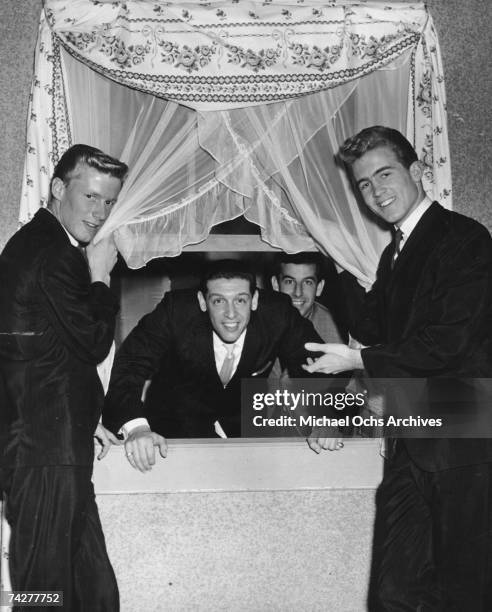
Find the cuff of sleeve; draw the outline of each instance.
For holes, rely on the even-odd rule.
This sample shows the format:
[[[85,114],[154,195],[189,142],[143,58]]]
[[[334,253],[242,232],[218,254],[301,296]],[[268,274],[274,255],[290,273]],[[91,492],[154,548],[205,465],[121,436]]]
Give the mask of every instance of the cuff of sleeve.
[[[364,360],[363,362],[362,351],[365,349],[358,348],[354,348],[354,360],[353,369],[357,369],[356,370],[365,368],[364,367]]]
[[[131,420],[127,422],[122,426],[117,433],[123,435],[125,441],[133,430],[140,426],[146,426],[150,428],[149,424],[146,418],[140,417]]]

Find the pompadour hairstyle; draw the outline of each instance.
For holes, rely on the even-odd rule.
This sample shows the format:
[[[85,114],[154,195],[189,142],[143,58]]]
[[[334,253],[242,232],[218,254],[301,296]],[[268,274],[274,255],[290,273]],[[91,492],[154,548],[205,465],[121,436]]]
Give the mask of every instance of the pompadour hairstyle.
[[[376,148],[385,146],[393,150],[398,160],[407,170],[418,158],[416,151],[407,139],[397,130],[382,126],[373,126],[364,129],[354,136],[346,140],[341,146],[339,152],[339,158],[349,166],[367,152]]]
[[[58,178],[67,184],[79,165],[84,164],[100,172],[119,179],[123,182],[128,170],[127,165],[115,158],[106,154],[100,150],[85,144],[76,144],[69,148],[61,157],[56,166],[51,180]]]
[[[253,295],[256,289],[256,276],[249,266],[243,261],[231,259],[212,261],[205,270],[200,283],[200,289],[205,297],[208,290],[207,285],[208,281],[218,279],[233,279],[237,278],[247,280],[249,284],[251,295]]]

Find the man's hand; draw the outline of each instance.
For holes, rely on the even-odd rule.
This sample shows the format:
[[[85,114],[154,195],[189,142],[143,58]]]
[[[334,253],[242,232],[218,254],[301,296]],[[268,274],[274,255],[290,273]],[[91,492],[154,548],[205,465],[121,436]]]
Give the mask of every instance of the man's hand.
[[[342,437],[330,437],[339,433],[337,428],[325,427],[314,427],[310,435],[307,439],[308,446],[319,455],[322,449],[332,451],[341,450],[344,446]]]
[[[97,459],[100,460],[104,458],[107,454],[112,444],[119,445],[123,443],[111,432],[107,429],[99,422],[94,433],[94,436],[100,444],[102,448],[100,452],[97,456]]]
[[[363,364],[360,350],[356,349],[352,349],[343,344],[332,344],[306,343],[305,348],[310,351],[326,353],[315,360],[308,358],[308,363],[302,366],[308,373],[321,372],[327,374],[335,374],[346,371],[357,369],[363,369]]]
[[[125,450],[127,458],[132,467],[142,472],[149,471],[155,463],[155,447],[158,446],[161,457],[165,458],[167,454],[167,444],[165,438],[151,431],[147,425],[141,425],[132,430],[125,442]]]
[[[87,245],[86,250],[87,259],[90,270],[92,282],[100,281],[109,286],[110,282],[110,273],[114,266],[117,260],[117,249],[112,235],[102,239],[95,244],[92,242]]]

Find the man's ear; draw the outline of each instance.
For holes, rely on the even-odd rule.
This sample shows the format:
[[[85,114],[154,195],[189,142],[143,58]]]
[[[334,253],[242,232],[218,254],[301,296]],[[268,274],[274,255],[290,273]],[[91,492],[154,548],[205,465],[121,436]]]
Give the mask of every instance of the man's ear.
[[[198,291],[197,294],[198,301],[202,312],[206,312],[207,310],[207,306],[205,298],[203,295],[204,294],[200,291]]]
[[[254,311],[256,310],[258,306],[258,302],[259,296],[258,290],[255,290],[252,300],[252,303],[251,310]]]
[[[323,290],[325,284],[325,280],[323,279],[318,282],[316,291],[316,295],[318,298],[321,294]]]
[[[51,193],[53,197],[59,201],[62,199],[65,192],[66,186],[62,179],[56,176],[52,181],[51,186]]]
[[[423,175],[423,166],[421,162],[419,161],[415,161],[409,166],[409,171],[413,181],[416,183],[420,183],[422,179]]]
[[[271,284],[273,289],[278,292],[279,290],[280,292],[278,280],[276,276],[274,274],[271,278]]]

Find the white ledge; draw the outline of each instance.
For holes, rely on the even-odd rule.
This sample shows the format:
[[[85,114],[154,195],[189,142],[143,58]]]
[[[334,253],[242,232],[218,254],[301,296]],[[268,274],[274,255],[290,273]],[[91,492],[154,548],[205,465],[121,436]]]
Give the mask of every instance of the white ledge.
[[[375,489],[382,478],[383,460],[380,453],[380,440],[345,440],[345,447],[339,451],[324,451],[318,455],[309,449],[305,441],[288,439],[214,440],[169,440],[167,459],[162,459],[158,453],[156,463],[151,471],[143,474],[131,467],[125,457],[123,447],[113,447],[107,457],[101,461],[95,461],[94,472],[96,494],[168,493],[236,491],[315,490],[338,489]]]

